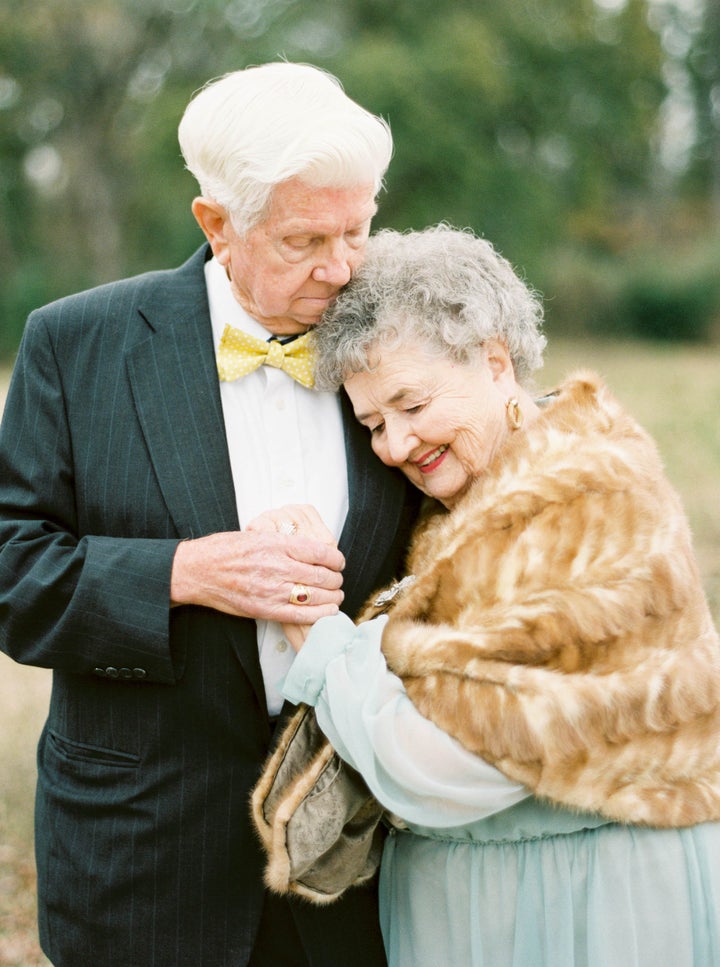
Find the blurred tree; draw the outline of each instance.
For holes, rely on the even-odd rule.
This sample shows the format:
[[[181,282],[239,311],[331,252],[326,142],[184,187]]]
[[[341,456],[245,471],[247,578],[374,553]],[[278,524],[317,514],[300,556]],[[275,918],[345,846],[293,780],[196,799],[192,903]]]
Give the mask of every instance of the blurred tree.
[[[255,60],[261,47],[258,39],[290,0],[228,2],[217,0],[50,0],[42,5],[25,0],[11,0],[0,8],[0,195],[0,251],[4,267],[0,306],[4,322],[0,330],[0,354],[15,347],[28,309],[60,294],[149,267],[170,265],[185,257],[200,239],[188,210],[195,181],[183,169],[176,137],[177,123],[191,92],[211,77]]]
[[[689,147],[689,162],[684,178],[685,187],[696,197],[710,197],[712,201],[711,213],[716,223],[720,220],[720,0],[705,0],[705,2],[687,2],[663,6],[664,14],[663,25],[668,51],[676,68],[680,68],[680,81],[687,81],[695,126],[694,141]]]
[[[316,63],[338,74],[350,95],[390,120],[397,145],[377,223],[403,228],[445,219],[487,235],[542,288],[564,246],[580,247],[590,253],[621,254],[646,223],[636,215],[657,203],[656,163],[659,127],[667,85],[668,46],[662,41],[668,18],[647,22],[662,0],[462,0],[441,4],[432,0],[148,0],[6,0],[0,10],[0,253],[2,265],[0,353],[14,349],[28,309],[56,295],[135,271],[176,264],[201,240],[188,209],[196,185],[183,169],[176,138],[177,123],[191,92],[213,75],[279,57]],[[704,27],[690,37],[698,57],[704,41]],[[717,102],[717,81],[707,97]],[[695,72],[710,84],[708,70]]]
[[[300,36],[309,36],[311,21],[333,26],[336,37],[353,38],[321,61],[341,76],[349,92],[390,119],[396,139],[396,153],[388,178],[389,193],[380,211],[380,222],[413,226],[444,218],[480,230],[531,266],[551,242],[569,231],[575,236],[605,243],[610,212],[623,213],[626,203],[647,186],[659,109],[666,91],[661,77],[662,55],[658,36],[648,27],[644,0],[634,0],[604,8],[589,0],[489,0],[481,5],[469,0],[442,5],[433,2],[357,0],[341,5],[317,0],[310,13],[302,5],[293,7],[296,16],[308,18]]]

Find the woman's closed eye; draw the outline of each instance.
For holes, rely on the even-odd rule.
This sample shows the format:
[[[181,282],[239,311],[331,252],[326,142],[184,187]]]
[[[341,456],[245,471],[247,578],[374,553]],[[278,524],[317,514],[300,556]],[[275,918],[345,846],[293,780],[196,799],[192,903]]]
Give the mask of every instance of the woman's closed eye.
[[[402,407],[402,413],[412,415],[419,414],[428,405],[426,401]],[[385,429],[385,422],[381,421],[374,424],[368,423],[366,425],[372,436],[377,436]]]

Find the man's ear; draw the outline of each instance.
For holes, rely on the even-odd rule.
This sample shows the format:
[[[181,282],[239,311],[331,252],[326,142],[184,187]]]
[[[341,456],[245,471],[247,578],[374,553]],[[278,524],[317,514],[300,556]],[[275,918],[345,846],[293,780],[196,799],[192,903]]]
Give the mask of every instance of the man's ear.
[[[225,267],[230,259],[229,244],[235,233],[230,218],[225,208],[208,198],[201,196],[195,198],[192,203],[191,210],[198,224],[206,237],[217,260]]]

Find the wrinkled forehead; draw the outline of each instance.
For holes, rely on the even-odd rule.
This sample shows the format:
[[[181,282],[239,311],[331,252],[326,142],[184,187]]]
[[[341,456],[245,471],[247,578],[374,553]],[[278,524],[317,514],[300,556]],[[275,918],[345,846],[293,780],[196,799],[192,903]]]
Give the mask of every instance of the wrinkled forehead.
[[[363,184],[347,187],[316,187],[296,178],[279,184],[273,190],[266,215],[260,225],[267,230],[282,230],[292,234],[313,231],[319,234],[333,234],[357,227],[371,220],[377,210],[373,185]]]
[[[433,383],[440,372],[452,366],[448,358],[429,347],[409,341],[388,348],[381,342],[372,344],[368,348],[366,356],[367,364],[365,368],[347,376],[344,385],[358,417],[362,419],[363,409],[382,410],[400,405],[407,399]]]

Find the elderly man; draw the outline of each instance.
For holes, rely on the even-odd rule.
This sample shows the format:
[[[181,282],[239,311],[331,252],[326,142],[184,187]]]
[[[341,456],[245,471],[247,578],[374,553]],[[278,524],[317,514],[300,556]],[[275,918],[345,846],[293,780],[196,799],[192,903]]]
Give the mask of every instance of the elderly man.
[[[151,273],[63,299],[30,315],[5,408],[0,441],[0,645],[13,659],[54,669],[49,717],[40,741],[36,829],[41,942],[55,967],[351,967],[384,964],[373,889],[352,891],[342,903],[323,909],[289,903],[263,891],[261,853],[249,823],[248,795],[266,756],[282,702],[278,688],[293,659],[280,623],[310,623],[339,609],[353,613],[369,593],[396,572],[414,508],[403,482],[374,459],[343,398],[312,389],[311,331],[361,259],[392,145],[387,126],[347,97],[334,78],[310,67],[279,62],[233,73],[205,87],[189,104],[179,128],[182,152],[201,189],[192,210],[208,242],[177,270]],[[252,527],[254,517],[286,505],[288,518],[276,533]],[[319,515],[328,527],[325,541],[302,534],[307,514]]]

